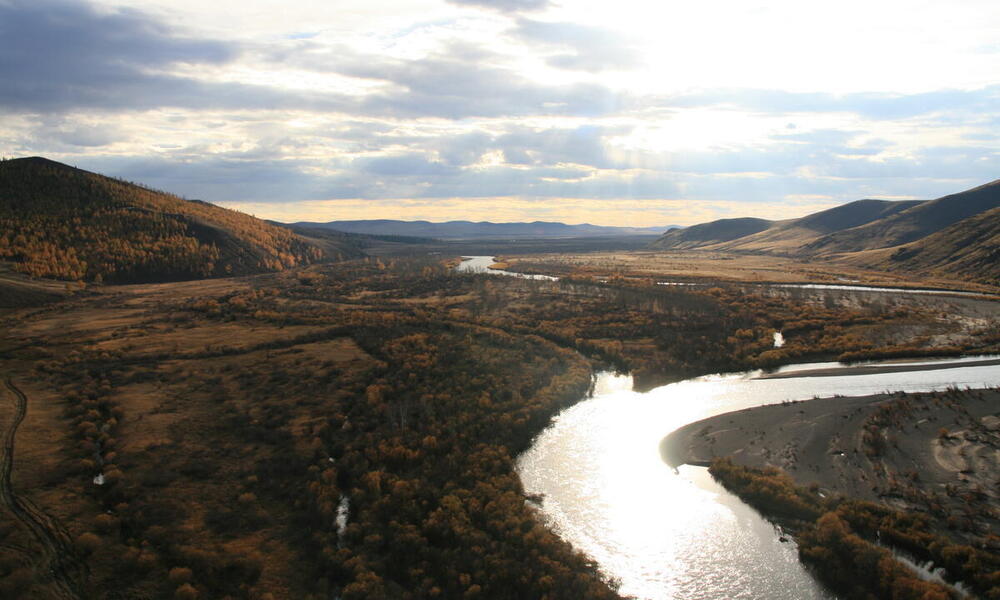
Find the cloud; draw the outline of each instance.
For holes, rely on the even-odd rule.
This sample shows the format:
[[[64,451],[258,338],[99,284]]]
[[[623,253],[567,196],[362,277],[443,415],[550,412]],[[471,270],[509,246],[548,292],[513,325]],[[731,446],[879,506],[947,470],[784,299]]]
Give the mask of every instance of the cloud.
[[[165,24],[191,22],[223,32],[222,22],[160,2],[162,14],[100,6],[109,0],[0,0],[0,146],[19,154],[41,154],[192,197],[280,205],[331,199],[430,206],[501,199],[538,214],[575,200],[584,214],[608,214],[608,207],[624,201],[651,207],[682,201],[710,206],[774,208],[787,198],[821,197],[832,203],[867,196],[934,196],[994,179],[1000,167],[996,132],[1000,124],[1000,85],[910,93],[831,93],[836,83],[813,92],[742,88],[705,70],[709,87],[691,88],[655,70],[648,30],[638,27],[629,38],[609,29],[573,22],[575,7],[558,7],[547,0],[449,0],[456,4],[494,10],[498,15],[439,6],[421,22],[357,17],[378,27],[337,30],[294,19],[263,27],[248,15],[220,40]],[[552,8],[544,17],[526,15]]]
[[[907,156],[874,159],[840,157],[815,166],[815,173],[820,176],[842,178],[850,180],[873,180],[903,178],[933,178],[939,180],[963,181],[972,184],[976,182],[982,183],[995,179],[1000,167],[1000,152],[996,148],[940,146],[920,149]],[[951,189],[956,192],[961,190]]]
[[[401,118],[429,116],[452,119],[471,117],[527,116],[534,115],[598,116],[616,112],[623,104],[622,97],[603,85],[591,83],[547,84],[531,81],[512,67],[497,66],[500,58],[479,45],[463,43],[449,43],[439,50],[416,59],[402,59],[379,55],[357,53],[343,47],[324,49],[289,57],[298,66],[388,84],[384,89],[378,89],[359,99],[357,110],[364,114]]]
[[[628,130],[618,127],[608,127],[585,125],[573,128],[560,127],[536,128],[513,125],[491,135],[480,132],[438,138],[430,141],[427,146],[452,163],[465,166],[475,164],[487,153],[501,153],[507,164],[530,166],[574,165],[597,168],[620,168],[624,166],[611,159],[606,138]]]
[[[345,195],[330,194],[331,177],[313,174],[310,169],[318,165],[311,160],[245,159],[223,156],[198,155],[193,159],[179,154],[141,157],[93,156],[82,156],[72,163],[81,168],[138,182],[188,198],[214,202],[232,200],[250,200],[268,203],[289,203],[303,200],[344,197],[359,197],[356,189],[344,190]]]
[[[803,93],[778,90],[742,89],[721,89],[696,91],[665,97],[645,99],[650,106],[679,107],[730,106],[762,113],[778,114],[840,112],[853,113],[871,119],[887,120],[902,119],[935,113],[953,114],[959,112],[978,114],[996,113],[1000,104],[1000,84],[972,90],[946,90],[909,94],[867,93],[836,94],[824,93]]]
[[[421,154],[410,153],[403,155],[358,159],[353,163],[361,172],[378,176],[405,176],[438,177],[458,174],[458,169],[441,162],[428,159]]]
[[[470,6],[489,9],[505,13],[534,12],[544,10],[554,4],[549,0],[447,0],[449,3],[462,6]]]
[[[519,128],[500,136],[497,140],[497,148],[506,155],[527,156],[533,164],[547,165],[572,164],[603,168],[613,167],[604,139],[610,133],[618,131],[595,126],[588,125],[570,129],[560,129],[554,128],[538,130]]]
[[[638,54],[625,36],[604,28],[567,23],[545,22],[524,18],[520,18],[511,34],[520,39],[531,43],[563,49],[569,49],[571,53],[560,53],[547,57],[546,62],[551,66],[564,69],[596,72],[627,69],[639,65]]]
[[[31,131],[31,136],[38,141],[46,142],[56,145],[65,145],[73,147],[101,147],[125,140],[129,137],[118,127],[109,123],[93,124],[78,123],[72,120],[58,119],[46,119]]]
[[[97,106],[119,107],[134,102],[137,96],[168,93],[168,97],[178,95],[170,88],[184,81],[158,74],[158,70],[177,64],[220,64],[233,60],[238,54],[238,48],[216,41],[181,37],[151,17],[134,10],[102,13],[85,4],[54,0],[8,0],[0,4],[0,104],[11,108],[44,110],[56,107]],[[130,98],[115,100],[124,91]]]

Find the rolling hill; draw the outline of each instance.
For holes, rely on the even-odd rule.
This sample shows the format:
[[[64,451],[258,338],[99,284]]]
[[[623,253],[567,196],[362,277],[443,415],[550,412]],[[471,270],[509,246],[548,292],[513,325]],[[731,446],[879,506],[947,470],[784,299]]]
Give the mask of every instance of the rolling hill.
[[[799,218],[781,221],[767,221],[760,219],[727,219],[693,226],[683,230],[667,232],[650,246],[657,249],[723,251],[790,256],[815,260],[838,261],[857,266],[888,271],[900,271],[972,280],[995,285],[1000,281],[1000,180],[968,190],[929,201],[907,201],[861,200]]]
[[[750,218],[724,219],[668,232],[657,241],[654,247],[665,249],[705,249],[776,254],[801,252],[801,247],[816,240],[820,236],[866,224],[892,215],[921,203],[921,201],[889,201],[865,199],[811,214],[801,218],[778,221]]]
[[[263,272],[360,254],[351,244],[328,239],[316,244],[285,228],[273,225],[251,216],[199,201],[193,201],[42,158],[34,157],[0,161],[0,260],[9,261],[13,270],[34,277],[124,283],[180,280]]]
[[[932,275],[947,275],[1000,285],[1000,206],[958,222],[915,242],[889,248],[862,252],[844,258],[845,261],[869,268],[877,268],[889,271],[903,271],[924,273]]]
[[[735,218],[718,220],[681,229],[672,229],[664,234],[651,245],[656,248],[680,250],[707,247],[752,235],[770,229],[776,222],[757,218]]]
[[[993,182],[962,192],[917,205],[884,218],[863,225],[824,236],[806,245],[805,250],[815,253],[855,252],[861,250],[883,248],[901,245],[924,238],[960,221],[1000,206],[1000,179]]]
[[[775,254],[800,253],[803,245],[812,241],[821,235],[826,235],[864,225],[895,214],[917,205],[921,201],[890,201],[866,199],[853,202],[797,219],[777,222],[766,230],[759,233],[743,237],[723,245],[720,249],[739,251],[755,251]]]
[[[611,227],[586,224],[572,225],[556,222],[505,223],[456,221],[439,223],[424,221],[378,220],[333,221],[324,223],[308,222],[293,223],[297,227],[319,228],[359,234],[405,236],[442,239],[550,238],[597,236],[622,236],[660,234],[669,227]]]

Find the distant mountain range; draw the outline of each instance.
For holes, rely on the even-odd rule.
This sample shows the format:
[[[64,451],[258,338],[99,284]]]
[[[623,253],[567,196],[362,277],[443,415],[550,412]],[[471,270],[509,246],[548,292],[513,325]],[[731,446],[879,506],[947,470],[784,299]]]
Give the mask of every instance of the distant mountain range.
[[[865,199],[796,219],[773,221],[752,218],[720,220],[667,232],[652,244],[653,248],[669,250],[706,250],[779,255],[838,261],[862,267],[891,271],[901,271],[974,280],[995,285],[1000,284],[1000,180],[970,190],[929,201],[892,201]]]
[[[527,223],[523,222],[509,223],[454,221],[439,223],[423,221],[379,220],[332,221],[324,223],[300,222],[291,224],[296,227],[319,228],[351,233],[378,235],[392,235],[455,240],[513,238],[551,238],[658,235],[671,227],[614,227],[585,224],[569,225],[563,223],[538,221]]]
[[[82,170],[44,158],[35,157],[0,161],[0,260],[8,261],[13,270],[36,277],[72,280],[119,282],[167,281],[275,271],[299,265],[362,255],[349,239],[328,235],[320,239],[309,239],[246,214]]]

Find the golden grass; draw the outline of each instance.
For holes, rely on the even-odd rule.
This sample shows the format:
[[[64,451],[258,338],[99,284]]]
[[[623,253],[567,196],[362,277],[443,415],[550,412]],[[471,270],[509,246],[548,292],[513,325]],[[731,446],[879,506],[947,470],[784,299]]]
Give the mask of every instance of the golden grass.
[[[991,287],[959,280],[889,273],[826,261],[818,262],[773,256],[701,251],[618,251],[576,254],[551,254],[508,256],[501,257],[514,270],[529,266],[543,273],[547,266],[553,274],[571,274],[600,277],[611,277],[617,275],[628,277],[650,277],[665,280],[701,282],[714,280],[746,282],[855,284],[896,287],[929,287],[994,292],[999,291]]]

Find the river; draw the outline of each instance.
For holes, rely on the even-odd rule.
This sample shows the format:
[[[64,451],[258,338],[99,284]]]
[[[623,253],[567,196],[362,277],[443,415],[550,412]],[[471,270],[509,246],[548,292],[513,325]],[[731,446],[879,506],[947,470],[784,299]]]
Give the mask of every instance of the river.
[[[510,276],[526,279],[557,281],[558,277],[538,274],[526,274],[508,271],[500,269],[492,269],[488,268],[495,262],[495,256],[463,256],[460,264],[456,266],[456,271],[472,273],[487,273],[495,275]]]
[[[887,293],[898,294],[917,294],[947,296],[959,296],[977,298],[997,299],[997,294],[954,290],[880,287],[857,285],[830,284],[793,283],[787,284],[771,283],[740,282],[740,285],[751,286],[762,288],[777,288],[825,291]],[[462,256],[462,261],[455,269],[460,272],[483,273],[505,276],[511,276],[529,279],[557,281],[558,277],[540,274],[527,274],[510,271],[489,268],[495,261],[495,256]],[[656,281],[657,286],[706,286],[715,284],[669,281]]]
[[[878,374],[761,379],[758,372],[699,377],[640,393],[633,391],[631,377],[604,373],[597,374],[593,396],[562,412],[519,459],[518,470],[527,494],[543,496],[539,507],[549,525],[573,546],[596,560],[605,574],[620,580],[622,594],[647,599],[719,600],[763,598],[793,600],[831,598],[799,563],[794,542],[782,543],[770,523],[714,482],[704,468],[684,466],[676,473],[662,461],[659,451],[661,438],[682,425],[718,414],[788,400],[806,400],[835,393],[847,396],[867,395],[889,390],[924,391],[954,387],[1000,386],[1000,364]],[[835,363],[787,366],[779,371],[789,372],[840,367]]]
[[[786,365],[766,379],[761,371],[699,377],[640,393],[633,390],[631,376],[597,373],[593,395],[560,413],[518,460],[518,471],[527,494],[540,498],[539,508],[548,525],[573,546],[595,560],[606,575],[619,581],[621,594],[649,600],[717,600],[744,599],[803,600],[832,598],[799,563],[794,541],[785,541],[759,514],[715,482],[703,467],[682,466],[676,473],[661,458],[659,449],[662,438],[683,425],[719,414],[789,400],[804,400],[835,395],[860,396],[899,390],[910,392],[1000,385],[1000,364],[957,366],[982,359],[968,358],[904,363],[929,366],[928,370],[832,375],[828,370],[846,368],[837,362]],[[465,256],[457,271],[553,280],[558,278],[490,269],[494,256]],[[942,291],[811,284],[782,284],[776,287],[858,292],[948,294]],[[826,376],[809,376],[818,370]]]

